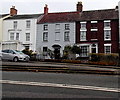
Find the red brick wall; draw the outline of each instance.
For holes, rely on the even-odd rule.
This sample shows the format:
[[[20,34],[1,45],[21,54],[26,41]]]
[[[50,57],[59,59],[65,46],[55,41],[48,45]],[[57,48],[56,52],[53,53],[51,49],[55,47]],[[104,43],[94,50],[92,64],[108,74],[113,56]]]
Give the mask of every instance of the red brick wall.
[[[119,27],[118,20],[112,20],[111,23],[111,41],[104,41],[104,21],[102,20],[100,21],[98,21],[97,26],[98,31],[95,33],[91,31],[91,22],[89,21],[87,21],[87,26],[86,24],[87,30],[87,32],[86,37],[87,41],[80,41],[80,22],[76,22],[76,42],[77,44],[88,43],[98,43],[98,52],[100,53],[104,53],[104,44],[108,43],[111,44],[112,44],[112,48],[111,52],[114,53],[118,53],[119,51]],[[99,40],[92,41],[91,39],[95,39],[95,38]]]

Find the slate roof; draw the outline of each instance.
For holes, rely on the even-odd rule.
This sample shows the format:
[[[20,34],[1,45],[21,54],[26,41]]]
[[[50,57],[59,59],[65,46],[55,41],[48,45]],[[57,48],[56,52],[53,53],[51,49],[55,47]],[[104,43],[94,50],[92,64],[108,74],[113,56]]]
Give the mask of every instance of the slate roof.
[[[76,12],[68,12],[54,13],[48,13],[48,14],[43,16],[43,18],[40,18],[42,19],[38,21],[37,24],[47,23],[51,23],[64,22],[69,22],[80,21],[84,21],[99,20],[108,20],[115,19],[119,19],[118,12],[118,10],[114,9],[105,9],[103,10],[94,10],[90,11]]]
[[[0,14],[0,18],[2,18],[9,15],[10,14]]]
[[[115,19],[119,19],[118,11],[114,9],[107,9],[105,10],[99,10],[87,11],[83,11],[81,14],[80,20],[83,21],[96,20],[105,20],[110,19],[108,20]]]
[[[24,15],[15,15],[11,17],[6,18],[5,20],[20,19],[26,19],[37,18],[43,14],[26,14]]]
[[[48,13],[48,14],[43,16],[43,17],[39,22],[38,20],[38,24],[45,23],[50,23],[63,22],[72,22],[78,20],[78,19],[80,16],[80,12],[62,12],[58,13]]]

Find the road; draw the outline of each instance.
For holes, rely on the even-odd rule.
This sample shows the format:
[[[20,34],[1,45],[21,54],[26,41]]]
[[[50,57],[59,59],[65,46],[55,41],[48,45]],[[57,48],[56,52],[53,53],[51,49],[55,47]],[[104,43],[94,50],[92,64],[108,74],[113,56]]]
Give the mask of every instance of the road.
[[[2,80],[0,80],[0,83],[4,83],[2,85],[2,94],[3,98],[117,98],[119,97],[118,90],[119,77],[117,75],[111,76],[113,75],[101,75],[83,74],[74,74],[56,73],[51,73],[33,72],[7,72],[3,71],[2,74]]]

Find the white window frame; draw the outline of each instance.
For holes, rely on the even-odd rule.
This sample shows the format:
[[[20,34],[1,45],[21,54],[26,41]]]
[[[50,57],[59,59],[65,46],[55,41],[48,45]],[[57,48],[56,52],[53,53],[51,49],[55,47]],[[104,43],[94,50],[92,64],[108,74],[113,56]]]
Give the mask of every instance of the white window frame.
[[[111,40],[111,30],[107,29],[109,30],[104,30],[104,40]]]
[[[89,45],[82,45],[80,46],[81,50],[81,57],[88,57],[89,55]],[[83,47],[85,48],[82,48]]]
[[[113,45],[109,44],[104,44],[104,53],[109,54],[111,53],[111,46]],[[109,47],[110,48],[109,52],[108,52],[106,47]]]
[[[19,40],[20,39],[20,35],[17,31],[16,36],[16,40]]]
[[[44,24],[46,25],[43,25],[43,29],[44,31],[48,30],[48,24]]]
[[[86,31],[80,31],[80,41],[86,41]]]
[[[86,29],[86,23],[88,22],[80,22],[81,26],[81,29]]]
[[[55,41],[60,41],[60,32],[55,32]]]
[[[13,21],[13,28],[16,29],[17,29],[18,22],[17,21]]]
[[[65,30],[70,30],[70,24],[65,24]]]
[[[71,32],[68,31],[64,32],[64,41],[70,41],[70,33]]]
[[[91,23],[97,23],[99,21],[91,21]]]
[[[26,41],[30,41],[30,33],[26,33]]]
[[[55,24],[55,30],[60,30],[60,24]]]
[[[31,21],[29,20],[27,20],[26,23],[26,28],[29,29],[31,25]]]
[[[14,40],[15,36],[15,34],[16,33],[12,32],[10,34],[10,40]]]
[[[48,40],[48,32],[43,32],[43,41],[47,42]]]
[[[111,21],[109,20],[105,20],[104,23],[104,29],[107,28],[111,28]],[[108,24],[110,25],[107,25]]]

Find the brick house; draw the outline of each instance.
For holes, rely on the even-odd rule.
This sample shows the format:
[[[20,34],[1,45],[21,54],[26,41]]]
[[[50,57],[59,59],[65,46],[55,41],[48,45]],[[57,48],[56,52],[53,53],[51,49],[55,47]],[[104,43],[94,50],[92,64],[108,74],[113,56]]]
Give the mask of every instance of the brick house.
[[[78,2],[77,7],[76,5],[77,11],[73,12],[53,13],[48,13],[48,10],[47,5],[44,9],[44,17],[40,20],[38,21],[37,33],[37,48],[41,49],[41,51],[48,50],[44,48],[49,48],[54,50],[52,46],[57,45],[55,44],[59,45],[60,53],[62,53],[64,46],[70,44],[70,45],[77,44],[81,49],[81,57],[88,57],[89,53],[118,53],[119,51],[119,23],[118,8],[112,9],[95,10],[89,11],[84,11],[82,10],[83,6],[81,2]],[[64,41],[64,37],[63,33],[65,33],[65,26],[66,24],[69,25],[69,33],[68,37],[70,37],[69,41]],[[47,41],[43,41],[44,35],[42,34],[46,33],[47,32]],[[59,28],[59,32],[56,31],[55,26],[56,28],[58,24]],[[47,27],[47,31],[45,31],[42,27]],[[58,36],[54,33],[60,33],[60,35]],[[56,39],[55,39],[57,36],[57,42]]]
[[[78,2],[77,7],[76,5],[77,11],[74,12],[48,13],[48,9],[46,4],[46,7],[44,9],[44,15],[42,19],[40,20],[38,20],[37,27],[37,36],[38,36],[36,40],[37,40],[36,45],[38,51],[39,48],[42,52],[47,51],[48,48],[54,50],[59,48],[59,52],[62,53],[63,50],[65,45],[70,45],[77,44],[81,49],[81,57],[88,57],[89,53],[118,53],[119,51],[119,21],[118,8],[112,9],[95,10],[89,11],[83,11],[83,7],[82,2]],[[66,36],[69,37],[69,41],[65,41],[65,32],[68,31],[69,31],[69,34]],[[69,30],[66,30],[65,29],[65,25],[67,25],[66,27],[69,27]],[[58,28],[59,26],[59,31],[57,28],[56,30],[56,26]],[[44,39],[47,39],[47,41],[44,41]],[[58,46],[59,47],[54,47],[54,46]],[[46,29],[47,27],[47,30],[43,30]],[[58,32],[59,34],[59,35],[57,34]]]
[[[119,21],[118,12],[118,8],[113,9],[98,10],[86,11],[82,11],[81,13],[80,20],[76,22],[76,43],[81,49],[81,57],[88,57],[89,53],[119,53]]]

